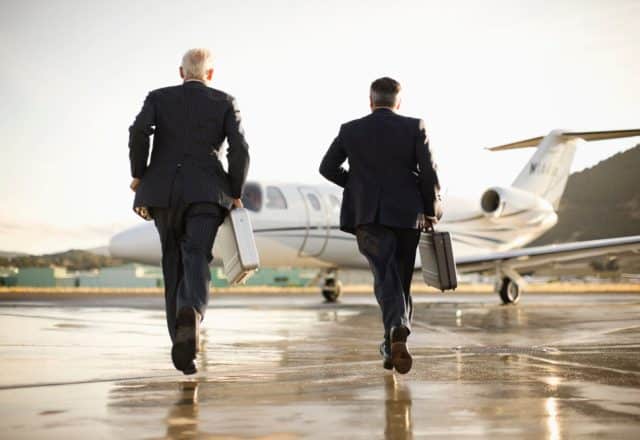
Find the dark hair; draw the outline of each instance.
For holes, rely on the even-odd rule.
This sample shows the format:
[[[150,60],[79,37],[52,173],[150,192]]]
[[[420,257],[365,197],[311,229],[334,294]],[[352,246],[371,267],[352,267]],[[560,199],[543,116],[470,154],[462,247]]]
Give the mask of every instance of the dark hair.
[[[393,107],[396,105],[398,95],[401,89],[400,83],[397,81],[389,77],[382,77],[372,82],[370,89],[370,93],[374,106]]]

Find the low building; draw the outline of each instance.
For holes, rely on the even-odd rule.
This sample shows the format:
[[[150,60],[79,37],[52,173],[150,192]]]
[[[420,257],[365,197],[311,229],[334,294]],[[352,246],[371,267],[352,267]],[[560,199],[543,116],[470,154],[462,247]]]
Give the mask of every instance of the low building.
[[[159,288],[164,287],[162,269],[158,266],[152,266],[133,263],[120,266],[102,268],[89,271],[70,273],[63,267],[29,267],[11,270],[7,269],[0,270],[0,286],[51,287],[79,287],[102,288]],[[261,268],[247,281],[246,286],[268,286],[299,287],[306,286],[317,278],[318,271],[311,269],[283,268],[274,269],[270,268]],[[211,286],[216,287],[225,287],[229,285],[221,267],[211,267]]]
[[[138,288],[163,287],[162,276],[162,272],[159,267],[136,264],[127,264],[122,266],[108,267],[89,272],[82,272],[77,275],[78,282],[78,286],[83,287],[100,287],[123,288]]]
[[[37,287],[72,287],[77,285],[75,276],[67,272],[66,268],[62,267],[50,266],[52,267],[24,267],[19,269],[16,278],[16,286]]]
[[[17,279],[18,269],[11,267],[0,267],[0,286],[4,287],[17,286]]]
[[[306,286],[309,282],[315,278],[317,274],[317,270],[313,270],[290,268],[280,268],[276,269],[268,268],[261,268],[247,280],[246,285],[251,286],[286,286],[297,287]],[[215,287],[227,287],[229,284],[221,267],[211,267],[211,284]]]

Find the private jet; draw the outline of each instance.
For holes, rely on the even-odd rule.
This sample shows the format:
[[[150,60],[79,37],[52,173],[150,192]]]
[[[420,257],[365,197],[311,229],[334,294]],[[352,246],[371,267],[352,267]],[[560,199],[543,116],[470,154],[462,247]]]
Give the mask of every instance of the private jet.
[[[478,200],[465,200],[449,196],[444,199],[444,216],[436,228],[451,234],[458,273],[495,274],[495,290],[504,304],[516,304],[527,285],[521,273],[531,274],[545,266],[609,256],[640,252],[640,235],[533,247],[524,247],[556,224],[558,217],[557,210],[568,179],[576,148],[588,141],[640,136],[640,129],[629,130],[586,132],[555,130],[544,136],[490,148],[491,152],[523,148],[536,148],[533,155],[510,186],[494,186],[486,189]],[[338,230],[342,189],[334,186],[291,183],[247,182],[243,196],[244,206],[249,209],[262,267],[294,267],[318,269],[324,281],[321,291],[327,301],[335,302],[341,294],[342,286],[338,278],[338,269],[367,269],[368,264],[358,251],[354,236]],[[117,234],[111,239],[109,248],[112,256],[149,264],[159,264],[161,257],[160,243],[153,223],[148,222]],[[419,255],[415,267],[420,269]]]

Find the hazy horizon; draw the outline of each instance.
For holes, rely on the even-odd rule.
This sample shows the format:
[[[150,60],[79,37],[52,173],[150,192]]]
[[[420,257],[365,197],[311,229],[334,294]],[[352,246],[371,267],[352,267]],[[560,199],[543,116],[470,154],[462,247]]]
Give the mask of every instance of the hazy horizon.
[[[490,153],[483,148],[542,135],[556,128],[591,130],[640,128],[640,60],[637,55],[640,44],[640,3],[630,0],[608,1],[398,1],[390,5],[383,1],[315,2],[274,1],[192,2],[188,8],[175,3],[115,1],[101,4],[73,1],[27,1],[3,6],[0,53],[5,62],[0,85],[0,120],[3,204],[0,214],[0,250],[37,253],[103,246],[113,232],[142,222],[132,213],[127,142],[129,127],[149,89],[180,83],[176,70],[184,50],[203,45],[213,50],[216,70],[212,86],[232,93],[238,100],[252,154],[250,179],[323,183],[316,167],[342,123],[368,113],[367,89],[372,79],[389,74],[404,85],[401,113],[425,119],[447,193],[475,198],[486,186],[510,184],[534,150]],[[639,143],[637,138],[591,143],[578,150],[572,169],[580,170]]]

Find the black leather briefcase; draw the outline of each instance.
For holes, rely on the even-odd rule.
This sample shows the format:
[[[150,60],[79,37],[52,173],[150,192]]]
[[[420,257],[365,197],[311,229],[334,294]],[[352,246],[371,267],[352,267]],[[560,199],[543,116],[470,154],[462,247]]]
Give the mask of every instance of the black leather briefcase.
[[[457,276],[450,235],[448,232],[440,232],[429,230],[421,234],[419,245],[419,249],[422,263],[422,272],[425,283],[442,291],[449,290],[455,290],[457,286]]]

